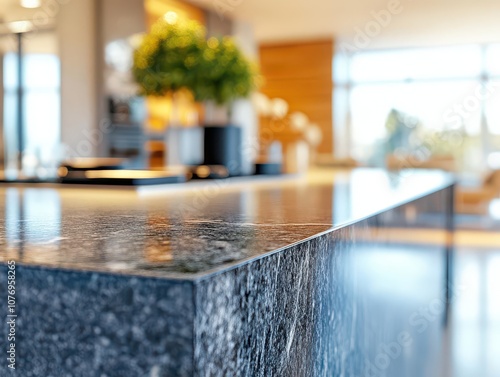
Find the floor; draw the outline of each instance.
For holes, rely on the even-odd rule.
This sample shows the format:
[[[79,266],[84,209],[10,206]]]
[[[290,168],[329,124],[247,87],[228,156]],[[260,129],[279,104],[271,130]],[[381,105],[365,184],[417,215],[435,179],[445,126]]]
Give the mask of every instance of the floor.
[[[466,225],[466,221],[462,218],[457,221],[458,225],[454,267],[454,286],[456,294],[452,304],[452,313],[449,342],[451,373],[451,377],[500,377],[500,224],[493,219],[487,218],[475,223],[475,230],[471,232]],[[489,224],[481,231],[477,224]]]

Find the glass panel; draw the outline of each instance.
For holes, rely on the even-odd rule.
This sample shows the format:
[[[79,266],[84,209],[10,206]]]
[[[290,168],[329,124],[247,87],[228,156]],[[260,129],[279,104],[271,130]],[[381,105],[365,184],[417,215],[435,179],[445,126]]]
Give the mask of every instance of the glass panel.
[[[46,54],[31,54],[25,56],[24,63],[24,79],[26,87],[30,89],[40,89],[59,88],[60,84],[60,69],[58,56]]]
[[[335,55],[333,61],[333,78],[336,85],[346,84],[349,80],[350,63],[350,59],[348,55],[344,53],[340,52]]]
[[[16,170],[17,168],[17,118],[17,96],[15,92],[6,92],[4,95],[4,104],[3,108],[4,112],[3,116],[4,122],[3,136],[5,161],[5,169],[9,170]]]
[[[475,96],[480,84],[475,81],[444,81],[446,82],[383,84],[361,85],[354,87],[351,93],[352,132],[351,137],[353,141],[353,157],[374,165],[383,165],[387,154],[392,154],[399,148],[409,146],[402,144],[412,142],[416,145],[424,145],[431,154],[452,154],[461,161],[466,160],[471,162],[468,156],[471,147],[475,154],[480,133],[480,102]],[[388,140],[396,131],[389,131],[386,125],[392,109],[405,118],[403,122],[408,130],[398,130],[402,132],[399,144],[389,145]]]
[[[342,87],[335,87],[333,94],[333,108],[336,110],[333,112],[334,120],[334,127],[335,135],[334,140],[336,153],[338,157],[346,157],[350,156],[350,146],[349,121],[349,96],[350,92],[349,89]]]
[[[1,116],[3,121],[2,138],[2,148],[0,148],[2,155],[2,166],[7,176],[13,173],[17,172],[17,155],[18,151],[17,118],[18,103],[17,98],[18,76],[18,57],[16,53],[12,52],[6,52],[3,56],[3,70],[2,74],[3,82],[3,103]],[[1,39],[2,47],[9,48],[13,47],[10,42],[13,41],[11,37],[6,36]]]
[[[491,95],[485,102],[485,109],[487,128],[488,133],[486,139],[488,143],[487,148],[488,148],[487,155],[487,163],[490,168],[499,169],[500,167],[500,80],[492,80],[489,85],[491,89]]]
[[[4,55],[3,70],[3,83],[5,91],[12,91],[17,90],[18,84],[18,68],[17,70],[18,61],[17,54],[13,53],[8,53]]]
[[[491,96],[488,97],[485,102],[486,104],[486,115],[488,127],[488,131],[493,135],[500,136],[500,80],[493,80],[495,81],[490,81],[489,86],[491,89]]]
[[[3,95],[3,102],[0,106],[0,169],[7,170],[7,175],[12,171],[17,171],[17,135],[16,131],[17,121],[17,81],[18,83],[17,66],[18,62],[17,55],[13,50],[18,47],[13,36],[4,36],[0,38],[0,59],[2,60],[0,66],[0,89]],[[2,95],[0,95],[0,100],[2,100]]]
[[[25,155],[34,156],[38,162],[45,163],[51,163],[50,159],[56,156],[60,138],[60,104],[59,93],[54,90],[44,90],[37,91],[33,90],[26,93],[25,98],[25,132],[26,138]]]
[[[43,174],[43,165],[53,165],[58,155],[57,151],[60,139],[60,63],[57,54],[57,39],[55,33],[37,33],[23,38],[23,73],[24,99],[23,103],[24,158],[24,173],[29,175],[37,173]],[[19,84],[18,79],[18,57],[16,52],[12,51],[4,54],[3,61],[4,104],[2,117],[4,121],[4,127],[3,131],[6,161],[6,168],[13,171],[17,168],[17,139],[18,103],[17,92]],[[8,41],[13,38],[7,37],[3,39]]]
[[[482,65],[481,47],[477,46],[452,46],[454,47],[419,49],[396,50],[367,52],[353,55],[351,66],[351,79],[356,82],[368,82],[399,81],[419,79],[469,78],[479,77]]]
[[[399,107],[396,102],[399,98],[398,94],[403,90],[404,84],[389,84],[387,85],[366,85],[354,87],[351,93],[350,103],[351,109],[351,135],[352,145],[351,152],[354,158],[364,162],[370,162],[381,165],[382,161],[373,161],[377,152],[386,136],[385,122],[392,107]]]
[[[500,44],[494,44],[496,45],[491,45],[487,46],[486,53],[486,66],[487,72],[489,75],[498,76],[500,75]]]

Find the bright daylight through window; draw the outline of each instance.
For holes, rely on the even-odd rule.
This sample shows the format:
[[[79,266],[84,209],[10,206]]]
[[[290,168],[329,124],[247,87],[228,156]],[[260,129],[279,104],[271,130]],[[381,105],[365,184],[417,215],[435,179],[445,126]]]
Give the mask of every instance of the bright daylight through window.
[[[348,143],[342,149],[350,150],[353,157],[367,164],[379,166],[386,165],[389,156],[413,156],[413,160],[435,158],[452,160],[461,172],[479,173],[482,167],[496,168],[500,165],[500,98],[500,45],[482,46],[458,46],[435,48],[381,50],[357,52],[349,56],[337,56],[335,67],[335,105],[337,128],[342,135],[338,143]]]

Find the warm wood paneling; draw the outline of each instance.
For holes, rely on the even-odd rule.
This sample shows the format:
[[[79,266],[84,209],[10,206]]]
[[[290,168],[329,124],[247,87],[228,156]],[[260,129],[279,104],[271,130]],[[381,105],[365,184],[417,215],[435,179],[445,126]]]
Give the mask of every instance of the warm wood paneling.
[[[322,40],[306,42],[281,44],[265,44],[260,46],[260,57],[261,69],[265,82],[261,90],[265,94],[271,98],[284,98],[290,104],[290,111],[301,111],[307,114],[311,121],[318,124],[323,132],[323,140],[318,149],[318,153],[333,153],[333,130],[332,107],[333,83],[332,76],[333,40]]]
[[[145,0],[144,5],[146,10],[147,22],[149,27],[160,18],[170,11],[176,12],[180,19],[185,19],[195,20],[202,24],[205,24],[205,11],[194,5],[178,0]]]

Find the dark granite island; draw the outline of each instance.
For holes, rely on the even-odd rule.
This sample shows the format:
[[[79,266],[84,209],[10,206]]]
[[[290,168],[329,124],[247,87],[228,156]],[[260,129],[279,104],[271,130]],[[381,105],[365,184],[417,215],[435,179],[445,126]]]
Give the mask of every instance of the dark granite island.
[[[397,175],[375,170],[356,170],[351,173],[315,171],[305,179],[286,178],[203,182],[134,191],[79,188],[8,186],[0,187],[0,236],[1,316],[7,317],[7,261],[16,261],[16,371],[8,370],[8,324],[2,325],[0,376],[153,376],[441,376],[448,287],[447,260],[450,235],[453,183],[450,176],[437,172],[410,171]]]

